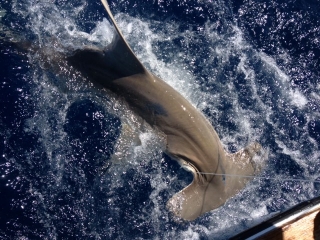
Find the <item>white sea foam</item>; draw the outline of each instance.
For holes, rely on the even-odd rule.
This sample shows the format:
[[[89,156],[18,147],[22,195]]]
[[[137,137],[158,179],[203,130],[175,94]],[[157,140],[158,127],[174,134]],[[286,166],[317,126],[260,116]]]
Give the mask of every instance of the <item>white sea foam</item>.
[[[297,106],[299,108],[304,108],[305,106],[308,102],[307,98],[298,90],[296,89],[294,90],[290,90],[289,94],[293,105]]]
[[[285,83],[289,82],[290,79],[289,76],[278,67],[274,59],[266,54],[262,52],[259,53],[259,54],[262,60],[266,63],[268,68],[270,68],[271,71],[275,71],[277,75],[278,75],[280,80],[285,84]]]
[[[268,212],[266,206],[262,206],[260,209],[256,209],[251,212],[250,216],[255,219],[257,219],[264,216],[268,214]]]

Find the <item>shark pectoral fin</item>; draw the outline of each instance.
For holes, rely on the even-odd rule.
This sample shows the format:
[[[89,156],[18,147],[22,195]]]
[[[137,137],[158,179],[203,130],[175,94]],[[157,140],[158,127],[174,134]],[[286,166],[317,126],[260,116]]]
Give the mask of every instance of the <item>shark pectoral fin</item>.
[[[246,186],[247,183],[256,175],[260,172],[263,166],[263,162],[259,161],[260,156],[259,158],[258,154],[261,150],[261,146],[259,143],[253,142],[243,149],[233,154],[226,154],[225,175],[226,173],[225,184],[225,188],[226,194],[229,198],[233,196]]]
[[[262,148],[260,144],[256,142],[253,142],[244,148],[244,150],[254,170],[253,175],[260,173],[265,163],[264,158],[261,157],[262,151],[263,153]]]
[[[229,161],[231,161],[238,166],[235,170],[231,170],[227,173],[233,174],[242,175],[254,175],[260,172],[262,167],[261,163],[258,163],[258,161],[255,161],[255,157],[261,150],[261,146],[258,142],[253,142],[247,146],[243,149],[239,151],[234,154],[229,154]],[[236,170],[237,172],[234,171]]]
[[[212,177],[211,181],[206,183],[201,182],[196,179],[188,186],[179,192],[174,195],[167,203],[167,208],[171,211],[178,217],[189,221],[194,220],[201,215],[222,205],[227,200],[221,178],[221,176],[218,181],[212,181],[214,177]]]

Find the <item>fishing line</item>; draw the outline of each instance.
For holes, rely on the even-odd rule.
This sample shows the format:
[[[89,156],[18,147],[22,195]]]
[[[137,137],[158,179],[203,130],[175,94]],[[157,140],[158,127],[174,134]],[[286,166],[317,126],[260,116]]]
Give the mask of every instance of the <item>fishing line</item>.
[[[253,178],[262,179],[272,180],[283,181],[292,181],[307,182],[320,183],[320,180],[301,179],[297,178],[283,178],[277,177],[279,178],[271,177],[264,177],[260,176],[246,175],[228,174],[209,173],[204,172],[199,172],[197,173],[208,175],[224,176],[233,177]]]

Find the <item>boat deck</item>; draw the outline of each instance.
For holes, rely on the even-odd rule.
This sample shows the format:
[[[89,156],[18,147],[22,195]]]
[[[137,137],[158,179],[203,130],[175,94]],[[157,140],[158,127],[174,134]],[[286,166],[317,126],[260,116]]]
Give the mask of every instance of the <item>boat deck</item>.
[[[270,219],[233,237],[230,239],[237,240],[249,239],[270,240],[310,240],[314,239],[316,240],[320,240],[320,197],[319,197],[303,202],[284,212],[276,215]]]

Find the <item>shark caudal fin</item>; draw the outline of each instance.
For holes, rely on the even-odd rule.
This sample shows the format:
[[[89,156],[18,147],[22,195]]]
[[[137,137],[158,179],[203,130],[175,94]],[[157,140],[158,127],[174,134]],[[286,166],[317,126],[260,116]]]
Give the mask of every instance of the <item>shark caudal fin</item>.
[[[179,217],[185,220],[193,220],[201,215],[222,205],[230,198],[236,194],[247,185],[246,184],[251,178],[247,176],[253,176],[260,172],[261,166],[254,161],[253,159],[257,152],[259,152],[261,147],[259,143],[253,143],[234,154],[226,154],[224,161],[220,164],[224,167],[219,167],[216,173],[208,174],[198,173],[196,169],[193,171],[194,175],[194,179],[192,183],[181,191],[175,194],[167,203],[167,207]]]

